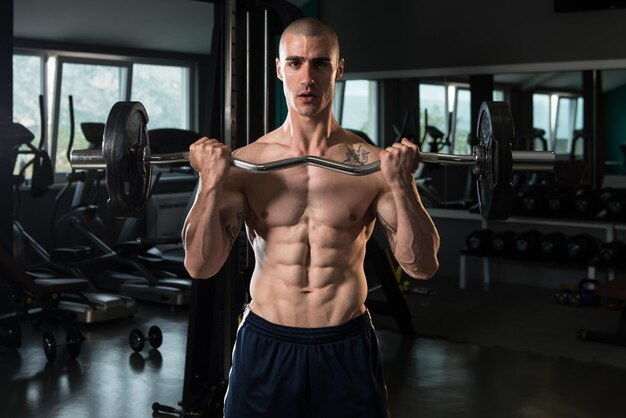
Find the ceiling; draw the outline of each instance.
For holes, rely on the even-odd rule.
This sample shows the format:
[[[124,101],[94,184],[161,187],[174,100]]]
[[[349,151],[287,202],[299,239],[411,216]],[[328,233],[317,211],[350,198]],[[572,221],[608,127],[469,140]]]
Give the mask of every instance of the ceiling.
[[[581,92],[583,87],[582,71],[566,71],[562,72],[547,72],[525,73],[496,74],[493,81],[499,83],[519,86],[523,90],[540,90]],[[605,92],[615,89],[626,84],[626,70],[602,70],[602,90]]]
[[[192,0],[112,0],[100,1],[78,0],[14,0],[14,37],[28,39],[75,44],[79,44],[196,54],[209,54],[214,20],[214,5],[210,1]],[[290,0],[294,5],[301,6],[309,0]]]
[[[211,1],[195,0],[113,0],[99,1],[77,0],[14,0],[14,37],[23,39],[105,47],[139,49],[205,55],[210,53],[214,17],[214,6]],[[503,74],[496,75],[496,82],[520,85],[524,88],[582,90],[582,78],[579,71],[573,72],[554,72]],[[604,71],[603,76],[603,87],[605,91],[626,83],[626,71]],[[310,0],[289,0],[300,8]]]

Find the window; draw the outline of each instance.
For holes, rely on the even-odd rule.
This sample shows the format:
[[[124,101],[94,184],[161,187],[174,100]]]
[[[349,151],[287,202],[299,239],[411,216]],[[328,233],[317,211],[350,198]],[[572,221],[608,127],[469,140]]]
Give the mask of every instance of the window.
[[[558,153],[565,153],[569,154],[572,150],[571,148],[574,143],[574,131],[576,112],[576,99],[568,97],[558,97],[555,128],[555,142],[556,140],[555,151]],[[581,141],[576,141],[576,144],[581,144]]]
[[[146,107],[150,119],[149,124],[149,129],[164,128],[173,128],[188,129],[190,125],[189,98],[189,69],[185,67],[141,64],[134,64],[133,69],[131,100],[141,102]]]
[[[550,94],[533,94],[533,128],[540,129],[545,132],[544,138],[546,139],[549,149],[551,148],[550,144],[552,143],[551,102]],[[543,144],[538,144],[536,140],[533,146],[533,150],[537,150],[543,148]]]
[[[124,85],[127,68],[116,65],[112,65],[59,61],[60,71],[56,78],[60,80],[60,94],[56,99],[58,107],[56,124],[57,128],[55,137],[56,141],[51,149],[55,149],[57,172],[67,172],[71,170],[66,155],[71,133],[71,125],[69,105],[69,96],[73,97],[74,121],[74,138],[73,149],[87,149],[89,144],[80,127],[82,122],[96,122],[105,123],[110,109],[116,102],[124,99],[125,95]]]
[[[32,142],[33,145],[38,147],[42,135],[39,96],[44,93],[43,78],[43,60],[40,56],[28,55],[19,55],[15,54],[13,58],[13,121],[20,123],[30,130],[35,137]],[[13,174],[19,174],[22,168],[34,156],[30,155],[19,154]],[[24,175],[29,178],[32,172],[28,168]]]
[[[560,93],[535,93],[533,96],[533,127],[544,130],[549,149],[553,149],[556,154],[565,155],[569,155],[574,145],[574,155],[581,156],[583,144],[582,140],[576,140],[577,135],[575,131],[583,128],[583,98],[577,96],[567,95]],[[538,144],[535,144],[534,149],[540,149]]]
[[[419,89],[419,103],[420,117],[419,124],[423,131],[424,127],[429,126],[436,128],[445,133],[447,130],[447,95],[446,86],[442,85],[426,84],[420,84]],[[423,144],[424,150],[427,144]]]
[[[39,96],[44,95],[46,124],[46,146],[54,165],[58,180],[63,178],[62,174],[71,170],[66,155],[70,137],[71,127],[69,104],[69,96],[73,97],[74,121],[74,140],[73,149],[83,149],[89,147],[80,125],[84,122],[98,122],[105,123],[109,112],[114,103],[121,100],[140,100],[147,108],[150,119],[148,129],[167,127],[186,129],[194,129],[194,101],[191,95],[194,66],[190,63],[162,61],[156,63],[145,60],[138,62],[130,57],[106,60],[95,54],[79,58],[70,53],[52,53],[45,51],[21,50],[13,53],[13,82],[14,112],[13,119],[31,130],[35,136],[33,144],[38,146],[42,135],[39,102]],[[15,170],[16,175],[32,156],[19,155]],[[30,171],[25,171],[26,177],[30,177]]]
[[[467,84],[451,83],[444,84],[420,84],[420,125],[423,131],[426,125],[437,128],[444,134],[444,139],[449,138],[451,148],[439,147],[438,152],[470,155],[472,151],[469,141],[470,134],[475,132],[476,127],[472,126],[471,103],[471,92]],[[493,93],[493,101],[506,101],[505,90],[495,89]],[[426,151],[428,143],[422,145]],[[433,138],[426,138],[427,142]]]
[[[148,129],[165,127],[191,129],[192,101],[190,97],[192,65],[188,64],[179,65],[169,64],[133,63],[131,59],[110,61],[96,58],[78,58],[61,55],[48,57],[48,66],[39,70],[40,78],[46,77],[53,88],[48,95],[52,115],[48,149],[51,151],[56,173],[64,173],[70,170],[67,154],[71,131],[69,96],[73,97],[74,123],[74,138],[73,149],[84,149],[90,146],[81,129],[81,122],[96,122],[105,123],[111,108],[117,101],[132,100],[140,101],[145,105],[150,119]]]
[[[338,115],[339,122],[344,128],[357,130],[366,133],[374,143],[378,143],[377,126],[377,117],[378,113],[377,104],[377,85],[376,81],[361,80],[349,80],[344,82],[341,98],[341,106],[335,101],[334,108],[339,110]],[[336,93],[336,97],[341,96]]]
[[[504,90],[496,89],[493,92],[493,100],[496,101],[505,101],[506,99],[506,95]]]
[[[455,115],[453,132],[454,132],[452,141],[454,154],[470,154],[472,150],[469,141],[469,135],[474,129],[471,125],[471,94],[468,89],[462,88],[464,89],[456,89],[456,98],[454,106],[454,115]]]

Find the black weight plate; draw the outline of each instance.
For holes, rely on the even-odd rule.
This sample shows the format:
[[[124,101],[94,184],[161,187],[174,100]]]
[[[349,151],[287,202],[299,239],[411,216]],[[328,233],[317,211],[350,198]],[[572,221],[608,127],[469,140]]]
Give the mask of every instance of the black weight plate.
[[[103,157],[106,163],[107,181],[107,187],[109,195],[108,205],[111,212],[114,216],[125,217],[139,216],[143,211],[150,196],[150,182],[151,168],[149,162],[144,157],[145,151],[149,157],[149,140],[147,128],[148,118],[147,113],[143,105],[138,102],[118,102],[112,108],[106,122],[103,141]]]
[[[78,357],[80,353],[82,344],[82,336],[80,331],[77,326],[72,326],[68,331],[66,335],[67,352],[74,359]]]
[[[132,330],[129,336],[129,343],[131,347],[132,350],[136,352],[140,352],[144,348],[145,342],[145,337],[142,331],[138,329],[133,329],[135,330]]]
[[[483,218],[489,220],[502,220],[508,218],[512,210],[514,195],[514,189],[512,183],[512,157],[511,142],[515,135],[513,121],[508,105],[504,102],[483,102],[479,111],[477,134],[479,142],[478,148],[482,150],[483,160],[480,164],[480,171],[477,183],[478,196],[480,212]]]
[[[163,339],[163,337],[162,332],[160,328],[156,326],[153,326],[149,329],[148,334],[148,338],[151,346],[156,349],[160,347],[162,343]]]

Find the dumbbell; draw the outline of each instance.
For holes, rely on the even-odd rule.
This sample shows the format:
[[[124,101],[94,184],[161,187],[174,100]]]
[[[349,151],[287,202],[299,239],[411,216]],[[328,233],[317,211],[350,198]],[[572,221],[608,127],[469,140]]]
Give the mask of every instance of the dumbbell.
[[[551,233],[545,234],[539,239],[539,255],[542,259],[547,260],[556,261],[563,257],[565,252],[564,241],[565,243],[565,237],[563,233],[559,232],[555,232]]]
[[[517,256],[524,258],[533,258],[537,256],[539,252],[539,243],[542,235],[539,231],[535,230],[531,230],[517,233],[514,240],[514,251]]]
[[[519,204],[520,211],[522,215],[531,216],[544,216],[547,210],[546,193],[546,186],[543,184],[537,184],[529,187],[521,196]]]
[[[581,302],[580,292],[573,286],[561,286],[561,289],[555,293],[555,300],[559,305],[568,306],[580,306]]]
[[[605,218],[610,221],[621,221],[626,220],[626,197],[623,191],[620,191],[608,189],[604,189],[601,194],[602,205],[605,211]]]
[[[596,256],[598,251],[598,244],[596,239],[588,234],[585,233],[581,234],[577,234],[566,238],[565,243],[565,249],[567,257],[571,260],[580,263],[586,263]]]
[[[490,250],[491,240],[494,234],[493,230],[485,229],[481,229],[473,232],[469,234],[466,240],[466,244],[468,249],[472,252],[478,254],[488,254]]]
[[[71,358],[75,359],[79,356],[84,338],[84,337],[77,326],[71,326],[66,329],[66,337],[64,343],[58,343],[54,333],[51,331],[44,332],[42,341],[44,352],[49,363],[51,363],[55,361],[58,355],[59,349],[60,348],[64,347]]]
[[[574,216],[581,219],[591,219],[595,217],[601,209],[601,204],[599,196],[589,187],[585,186],[578,189],[575,194],[574,198],[573,211]]]
[[[502,231],[494,234],[491,239],[491,250],[494,255],[506,257],[512,255],[514,248],[514,244],[515,232],[511,231]]]
[[[600,247],[598,257],[602,265],[610,267],[616,267],[624,264],[624,257],[626,257],[626,245],[624,242],[617,240],[613,240],[613,241],[602,243]]]
[[[555,186],[549,190],[545,197],[546,203],[546,211],[548,216],[553,217],[562,217],[569,216],[572,208],[572,203],[573,199],[570,190],[563,186]]]
[[[163,337],[161,329],[157,326],[153,326],[149,328],[147,338],[145,335],[140,329],[133,329],[129,336],[129,343],[132,350],[138,353],[143,350],[146,341],[148,341],[152,348],[156,349],[160,347],[163,341]]]

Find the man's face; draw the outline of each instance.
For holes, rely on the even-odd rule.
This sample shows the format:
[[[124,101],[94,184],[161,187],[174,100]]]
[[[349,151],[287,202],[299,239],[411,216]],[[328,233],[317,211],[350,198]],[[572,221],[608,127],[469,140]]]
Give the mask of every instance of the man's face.
[[[276,68],[278,78],[283,81],[283,87],[286,100],[289,109],[303,116],[315,117],[322,110],[330,107],[334,96],[335,82],[343,73],[343,60],[339,60],[337,48],[328,36],[307,36],[296,34],[285,34],[280,49],[280,57],[276,59]]]

